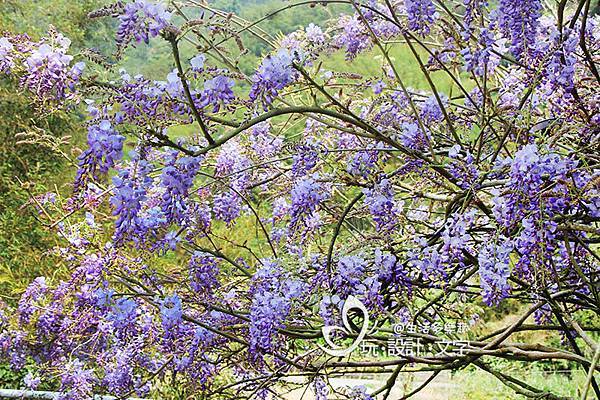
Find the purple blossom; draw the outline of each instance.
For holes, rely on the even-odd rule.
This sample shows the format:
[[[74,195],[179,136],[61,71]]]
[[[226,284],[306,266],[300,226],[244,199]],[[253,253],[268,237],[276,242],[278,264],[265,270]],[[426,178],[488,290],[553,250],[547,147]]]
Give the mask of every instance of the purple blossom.
[[[500,0],[498,10],[498,20],[500,28],[504,35],[511,43],[511,51],[517,58],[521,58],[529,53],[534,46],[537,31],[542,10],[542,4],[540,0],[531,0],[526,2],[519,0]]]
[[[249,97],[253,102],[260,99],[265,109],[270,105],[277,96],[281,90],[293,82],[295,78],[294,70],[292,65],[293,59],[291,54],[286,49],[280,49],[276,54],[270,55],[264,59],[253,78],[253,82]]]
[[[297,177],[304,176],[312,170],[317,164],[319,157],[319,153],[317,148],[315,145],[308,144],[304,145],[296,146],[296,150],[293,155],[292,170],[292,174]]]
[[[490,29],[484,28],[480,30],[478,37],[478,47],[475,48],[467,47],[460,51],[464,58],[464,69],[469,72],[473,72],[477,76],[483,76],[486,74],[492,74],[500,62],[500,57],[493,53],[494,48],[497,44],[493,33]]]
[[[358,151],[353,154],[350,159],[345,170],[349,173],[356,176],[368,177],[372,172],[376,170],[377,164],[378,159],[379,161],[379,152],[367,150],[368,151]]]
[[[478,22],[478,18],[481,18],[483,14],[483,7],[487,5],[487,0],[463,0],[463,4],[465,8],[463,19],[465,30],[463,33],[463,40],[469,40],[470,33],[472,34],[476,23]]]
[[[219,75],[214,78],[205,82],[204,85],[204,90],[202,93],[202,100],[199,106],[204,107],[208,105],[213,105],[212,112],[218,112],[223,104],[229,104],[235,97],[232,89],[235,83],[231,78],[221,75]]]
[[[374,254],[374,261],[373,259],[374,266],[377,272],[378,279],[383,283],[387,285],[397,285],[404,289],[410,289],[411,279],[409,269],[394,255],[390,253],[384,252],[379,248],[376,248]]]
[[[179,157],[179,152],[174,150],[167,153],[167,159],[161,175],[161,185],[166,189],[162,197],[162,210],[169,220],[174,219],[180,221],[184,219],[187,208],[187,199],[189,195],[189,191],[193,185],[196,174],[200,166],[201,159],[197,157],[187,156]]]
[[[50,39],[59,45],[54,47],[47,43],[41,42],[31,53],[25,60],[27,71],[22,77],[20,82],[22,86],[28,88],[31,92],[35,94],[37,99],[42,101],[47,100],[60,100],[74,98],[75,90],[75,85],[78,81],[82,73],[85,63],[79,62],[71,66],[73,56],[66,54],[70,45],[70,40],[58,34]],[[8,47],[5,42],[4,47],[6,53]],[[10,61],[8,58],[2,63],[6,64]]]
[[[113,214],[118,216],[115,229],[115,241],[119,243],[126,239],[143,238],[148,229],[157,227],[164,221],[162,211],[157,210],[147,212],[146,218],[142,218],[140,213],[143,203],[147,197],[147,192],[152,180],[148,175],[152,169],[152,165],[145,160],[139,159],[139,155],[134,152],[132,163],[126,168],[120,171],[118,176],[113,178],[114,191],[109,203],[114,207]]]
[[[421,116],[424,120],[424,121],[429,123],[438,122],[442,121],[444,117],[443,112],[437,99],[434,95],[431,95],[422,103],[421,108]],[[440,95],[442,104],[445,108],[447,105],[447,97],[442,94]]]
[[[162,322],[162,326],[165,332],[169,332],[175,328],[181,323],[183,314],[182,307],[182,299],[176,294],[166,297],[161,303],[160,307],[160,311]]]
[[[391,183],[388,179],[383,179],[371,189],[363,189],[363,193],[365,194],[365,203],[368,207],[371,214],[375,222],[377,231],[390,231],[397,225],[397,207],[395,203],[393,190]]]
[[[381,80],[379,80],[374,83],[371,85],[374,94],[377,95],[381,94],[386,86],[385,82]]]
[[[223,221],[228,224],[230,224],[241,215],[242,207],[242,199],[235,191],[231,190],[229,191],[223,192],[216,195],[213,200],[213,211],[216,218]]]
[[[437,17],[435,6],[432,0],[404,0],[406,10],[408,19],[408,25],[409,29],[418,33],[423,36],[425,36],[430,32],[430,28]]]
[[[306,176],[308,177],[301,178],[295,185],[291,192],[291,216],[290,227],[292,230],[296,229],[297,225],[307,220],[317,209],[322,202],[328,198],[328,194],[322,184],[316,181],[314,176]]]
[[[138,305],[135,300],[126,298],[119,298],[112,306],[110,312],[107,317],[107,320],[111,322],[116,331],[117,336],[125,337],[135,333],[135,326],[138,315]]]
[[[199,297],[210,299],[213,295],[213,290],[219,286],[218,278],[219,272],[219,268],[215,257],[207,253],[196,251],[192,256],[189,263],[190,286]]]
[[[133,40],[137,42],[143,41],[149,44],[149,39],[158,35],[160,31],[168,25],[171,17],[171,13],[167,11],[163,3],[144,0],[135,0],[126,4],[124,8],[123,14],[118,17],[119,21],[119,25],[116,39],[119,47],[124,48]]]
[[[212,221],[211,208],[207,203],[191,202],[188,206],[188,210],[184,222],[188,229],[188,234],[192,237],[196,235],[204,236],[210,230]]]
[[[108,120],[102,120],[97,124],[89,125],[87,139],[89,147],[79,157],[79,167],[75,182],[75,192],[84,188],[86,183],[90,176],[94,176],[99,172],[105,174],[114,166],[116,162],[122,158],[122,154],[123,144],[125,137],[119,134]]]
[[[416,123],[402,123],[402,131],[400,135],[400,140],[404,146],[410,149],[417,150],[421,150],[425,149],[428,144],[429,140],[426,134],[424,134]]]
[[[475,215],[475,211],[471,210],[463,214],[457,213],[448,218],[444,225],[440,228],[441,246],[436,244],[430,244],[425,239],[420,237],[415,239],[417,247],[408,251],[408,260],[410,266],[418,268],[426,278],[435,281],[446,277],[449,270],[455,266],[464,266],[464,250],[470,250],[470,245],[471,237],[468,230],[473,226]]]
[[[221,148],[216,159],[216,175],[221,178],[229,178],[231,181],[231,187],[239,191],[244,191],[250,181],[249,168],[252,165],[250,160],[245,153],[245,149],[236,141],[231,141],[220,147]]]
[[[570,172],[577,166],[576,162],[554,153],[541,154],[536,145],[530,143],[517,151],[512,159],[506,159],[498,164],[497,169],[501,171],[506,168],[510,169],[508,175],[510,181],[505,192],[500,194],[493,199],[494,203],[493,211],[497,221],[501,224],[508,227],[523,219],[530,212],[540,210],[543,201],[544,205],[543,210],[550,215],[563,212],[570,202],[570,196],[563,182],[567,180]],[[545,190],[544,184],[550,180],[557,182],[543,197],[539,194]]]
[[[0,72],[8,74],[14,66],[14,47],[10,40],[6,37],[0,37]]]
[[[285,326],[285,320],[291,310],[293,300],[299,297],[302,292],[302,285],[298,281],[290,279],[288,275],[277,262],[269,260],[263,260],[264,266],[253,276],[253,284],[250,292],[253,296],[250,312],[250,326],[249,330],[250,340],[250,354],[254,360],[260,360],[262,354],[276,352],[274,340],[278,330]]]
[[[306,36],[307,40],[311,43],[316,45],[320,45],[324,43],[325,41],[325,36],[322,30],[319,26],[315,25],[311,23],[305,28]]]
[[[124,396],[132,390],[135,384],[133,375],[134,365],[134,355],[137,349],[136,349],[129,346],[122,349],[117,349],[111,360],[112,361],[105,369],[105,375],[102,383],[107,387],[110,393],[120,396]]]
[[[361,385],[362,386],[356,386],[352,388],[349,395],[350,395],[349,399],[352,400],[374,400],[374,398],[367,393],[367,389],[366,387]]]
[[[81,360],[70,361],[61,375],[61,382],[59,400],[86,400],[93,397],[93,393],[94,385],[98,382],[92,369],[84,369],[84,364]]]
[[[497,305],[500,301],[508,296],[511,289],[507,279],[510,277],[510,254],[513,249],[513,244],[505,238],[500,238],[499,243],[490,243],[482,247],[478,256],[479,272],[483,298],[485,303],[490,306]]]
[[[326,381],[321,377],[319,376],[314,379],[313,384],[313,388],[315,395],[315,400],[328,400],[328,396],[329,392]]]
[[[33,281],[27,288],[21,297],[18,303],[18,312],[20,321],[25,324],[29,323],[31,317],[38,307],[36,303],[42,298],[48,290],[45,277],[36,277]]]
[[[461,149],[460,145],[455,145],[449,150],[449,155],[452,159],[448,166],[448,171],[456,180],[456,184],[463,189],[469,189],[476,183],[479,177],[479,173],[475,164],[475,159],[471,153],[467,151],[466,156],[463,157],[460,155]]]
[[[41,382],[41,381],[40,377],[35,376],[30,372],[28,372],[24,379],[24,383],[28,389],[34,390],[38,387]]]
[[[342,16],[338,24],[341,31],[335,39],[336,44],[338,47],[346,49],[346,60],[353,60],[359,53],[370,48],[373,44],[366,28],[357,15],[354,16]]]
[[[545,73],[548,81],[553,91],[559,88],[568,93],[573,89],[575,76],[575,66],[577,62],[576,51],[579,44],[579,38],[576,31],[566,28],[561,35],[555,27],[552,27],[550,33],[550,39],[548,48],[544,50],[554,52],[548,63]]]
[[[251,315],[250,333],[250,352],[253,356],[258,358],[261,353],[269,353],[275,351],[274,342],[274,336],[277,332],[277,330],[283,328],[285,319],[290,311],[290,302],[282,295],[268,291],[261,291],[254,296],[250,311]]]
[[[213,333],[203,328],[199,327],[192,332],[192,336],[189,340],[189,344],[182,353],[175,358],[176,371],[183,373],[195,384],[199,384],[201,390],[207,389],[213,377],[218,371],[218,366],[214,365],[214,361],[211,358],[211,354],[210,350],[219,342]]]
[[[340,258],[337,264],[337,270],[332,282],[337,294],[342,298],[345,298],[349,295],[355,293],[354,291],[360,286],[363,281],[366,270],[366,265],[365,260],[360,256],[353,255],[349,256],[345,256]]]
[[[277,153],[281,150],[283,143],[283,139],[270,133],[270,123],[266,121],[253,126],[250,136],[249,135],[250,146],[259,158],[263,158],[275,155]]]
[[[290,210],[290,205],[284,198],[280,197],[279,197],[272,201],[273,210],[272,213],[274,221],[275,220],[279,220],[283,218],[289,214]]]
[[[204,54],[198,54],[190,60],[191,69],[195,72],[201,73],[204,69],[204,66],[206,58]]]

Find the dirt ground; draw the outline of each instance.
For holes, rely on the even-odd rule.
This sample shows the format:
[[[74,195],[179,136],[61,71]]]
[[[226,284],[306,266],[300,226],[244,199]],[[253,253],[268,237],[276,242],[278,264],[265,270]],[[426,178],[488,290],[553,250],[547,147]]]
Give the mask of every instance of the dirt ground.
[[[416,400],[444,400],[457,399],[460,393],[458,383],[452,380],[450,374],[445,371],[441,373],[421,391],[416,395],[410,398]],[[418,387],[430,376],[430,373],[414,373],[411,381],[406,381],[409,375],[399,376],[397,382],[388,398],[390,400],[396,400],[401,398],[406,394]],[[334,388],[350,387],[363,385],[372,390],[383,386],[385,382],[373,379],[336,378],[328,380]],[[315,400],[314,394],[311,388],[307,390],[303,388],[288,393],[283,397],[287,400]],[[296,383],[302,383],[300,379],[289,380]],[[330,395],[329,399],[336,399]],[[383,398],[380,395],[378,399]]]

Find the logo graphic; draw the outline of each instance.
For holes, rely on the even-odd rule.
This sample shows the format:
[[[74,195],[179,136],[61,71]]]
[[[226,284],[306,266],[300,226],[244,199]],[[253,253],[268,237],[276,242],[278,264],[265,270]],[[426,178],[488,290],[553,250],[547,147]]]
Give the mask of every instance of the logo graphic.
[[[353,352],[361,343],[364,339],[368,332],[369,324],[369,318],[368,311],[363,303],[357,298],[353,296],[349,296],[345,301],[342,310],[342,317],[343,327],[335,326],[325,326],[321,329],[325,341],[329,347],[329,348],[322,346],[318,343],[319,348],[331,356],[340,357],[346,356]],[[353,333],[353,330],[349,322],[348,317],[349,311],[353,309],[357,309],[361,311],[363,315],[363,322],[357,337],[349,347],[345,348],[334,343],[333,338],[334,332],[341,332],[350,337]]]

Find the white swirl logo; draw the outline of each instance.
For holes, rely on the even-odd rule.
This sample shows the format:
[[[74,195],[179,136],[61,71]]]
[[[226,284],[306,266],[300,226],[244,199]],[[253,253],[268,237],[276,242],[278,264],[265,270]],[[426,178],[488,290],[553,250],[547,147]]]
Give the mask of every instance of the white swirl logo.
[[[329,355],[337,357],[342,357],[350,354],[357,348],[364,339],[368,332],[369,322],[369,316],[368,311],[363,303],[357,298],[353,296],[349,296],[345,301],[342,310],[342,320],[344,327],[334,326],[325,326],[321,329],[325,341],[330,348],[327,348],[318,344],[319,348]],[[348,314],[351,309],[357,309],[361,311],[364,318],[358,335],[352,344],[348,347],[344,348],[334,343],[332,336],[334,331],[342,332],[348,336],[352,336],[353,330],[348,319]]]

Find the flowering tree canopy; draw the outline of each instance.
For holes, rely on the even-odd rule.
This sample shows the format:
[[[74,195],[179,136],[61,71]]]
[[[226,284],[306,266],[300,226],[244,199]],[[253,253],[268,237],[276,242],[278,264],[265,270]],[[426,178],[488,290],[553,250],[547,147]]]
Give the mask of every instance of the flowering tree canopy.
[[[580,316],[600,313],[599,261],[600,179],[598,144],[600,129],[600,19],[591,16],[590,0],[560,1],[548,10],[541,0],[457,1],[411,0],[324,0],[314,7],[343,2],[349,11],[321,27],[313,24],[278,39],[258,26],[201,1],[185,0],[167,4],[138,0],[116,3],[90,14],[90,18],[115,17],[117,50],[107,58],[91,51],[71,55],[69,39],[54,30],[38,42],[23,34],[5,34],[0,40],[0,72],[18,78],[19,89],[29,93],[42,112],[82,105],[87,107],[87,147],[79,156],[72,197],[65,199],[47,195],[33,198],[41,217],[65,239],[58,252],[71,267],[71,275],[63,280],[40,277],[33,281],[14,308],[5,304],[1,315],[0,354],[18,369],[32,359],[37,369],[25,382],[34,389],[43,380],[56,380],[63,399],[88,399],[95,393],[145,396],[168,377],[184,393],[205,398],[276,398],[292,383],[283,378],[302,375],[317,399],[387,397],[401,372],[430,371],[432,375],[473,365],[490,373],[518,393],[533,398],[558,398],[490,366],[489,360],[566,362],[590,373],[589,390],[600,393],[591,371],[599,369],[597,348]],[[476,322],[478,314],[516,298],[523,307],[517,321],[485,335],[470,334],[460,351],[370,359],[327,354],[323,326],[351,327],[332,336],[341,348],[359,334],[361,313],[342,314],[344,303],[352,297],[365,306],[370,324],[366,337],[376,341],[396,323],[433,326],[459,320]],[[161,81],[121,71],[113,80],[100,78],[129,47],[166,40],[172,53],[173,70]],[[383,374],[388,383],[372,393],[360,387],[334,394],[328,379],[351,371]],[[241,70],[238,59],[246,56],[243,39],[252,36],[271,49],[251,74]],[[564,340],[555,346],[513,341],[512,333],[529,330],[561,331]],[[402,45],[428,86],[411,88],[392,53]],[[433,348],[456,336],[433,329],[406,334]],[[367,52],[380,72],[367,76],[353,70],[353,60]],[[335,52],[345,52],[344,65],[328,65],[327,58]],[[289,3],[273,14],[310,6],[311,2]]]

